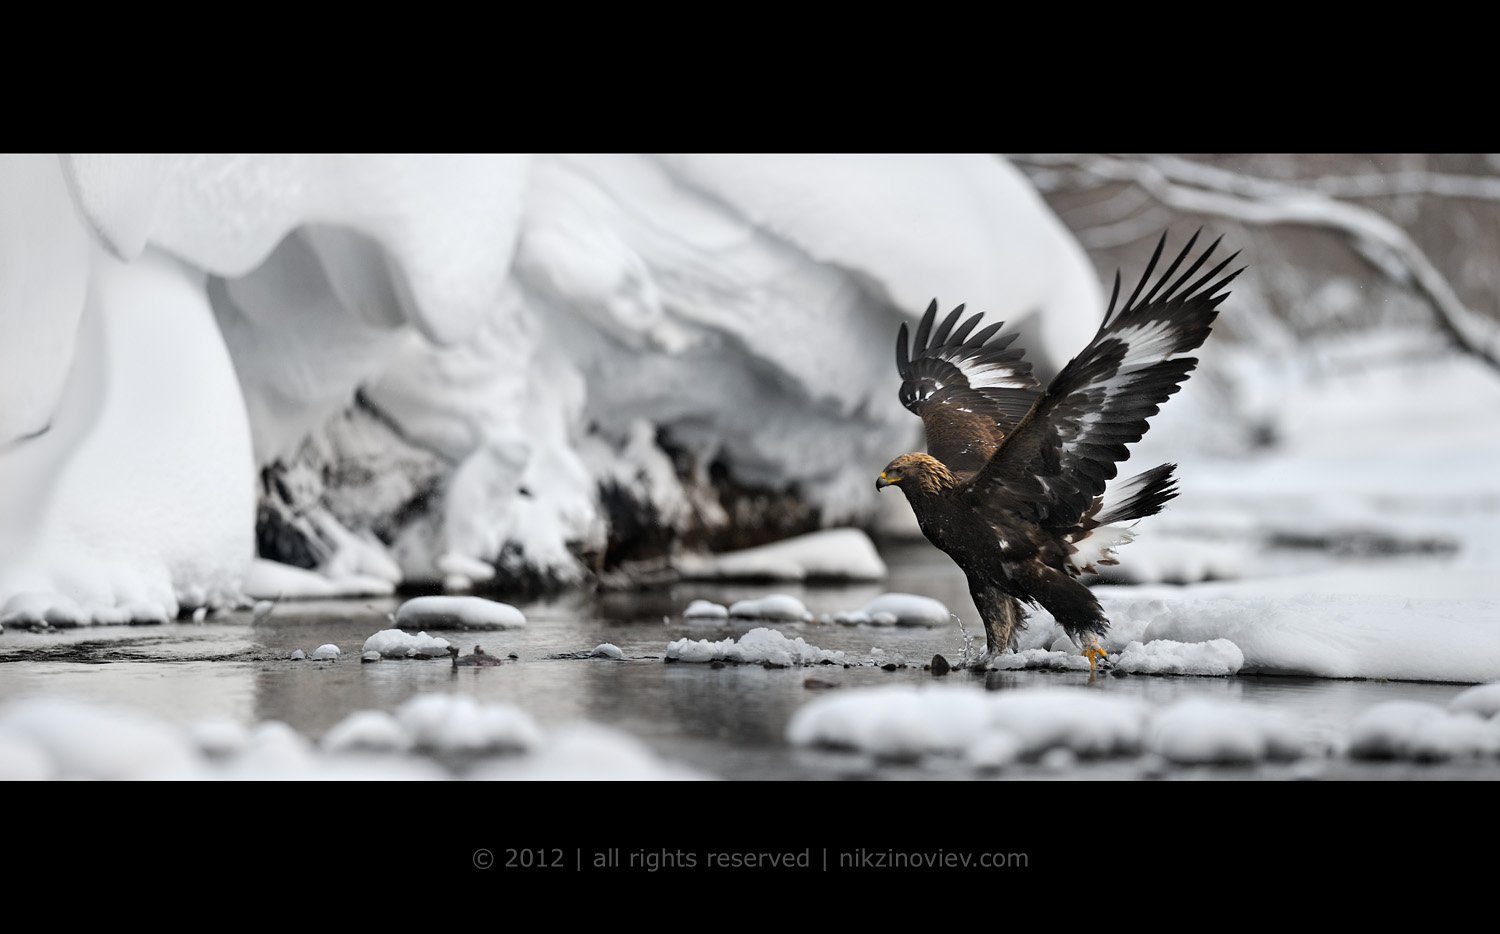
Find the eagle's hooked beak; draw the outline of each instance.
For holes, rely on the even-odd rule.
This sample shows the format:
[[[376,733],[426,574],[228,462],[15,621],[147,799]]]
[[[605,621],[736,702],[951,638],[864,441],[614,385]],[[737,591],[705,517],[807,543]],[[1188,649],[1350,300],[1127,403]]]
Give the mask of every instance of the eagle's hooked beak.
[[[886,472],[882,472],[877,479],[875,485],[877,492],[884,489],[885,487],[898,484],[900,480],[890,478]]]

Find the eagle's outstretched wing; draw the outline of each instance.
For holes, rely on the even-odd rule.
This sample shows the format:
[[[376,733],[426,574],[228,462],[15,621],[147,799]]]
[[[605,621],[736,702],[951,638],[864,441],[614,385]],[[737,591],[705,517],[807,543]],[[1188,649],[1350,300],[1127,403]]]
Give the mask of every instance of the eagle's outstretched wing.
[[[1166,242],[1164,235],[1139,283],[1118,314],[1114,312],[1121,288],[1118,271],[1108,310],[1094,339],[1055,378],[981,471],[966,484],[962,494],[985,514],[1003,512],[1054,530],[1073,527],[1117,472],[1116,464],[1130,456],[1126,445],[1141,439],[1161,404],[1178,389],[1198,360],[1184,355],[1200,346],[1208,336],[1226,287],[1244,267],[1216,279],[1237,253],[1193,279],[1218,245],[1218,239],[1173,279],[1198,240],[1197,232],[1142,298]]]
[[[954,328],[965,308],[960,304],[933,330],[938,305],[934,299],[919,322],[914,342],[909,345],[907,325],[902,323],[897,340],[897,366],[903,381],[899,394],[903,405],[923,419],[929,453],[956,474],[971,474],[986,465],[999,444],[1032,407],[1039,394],[1039,386],[1021,349],[1009,347],[1018,336],[1013,332],[990,341],[1005,323],[996,323],[975,331],[984,314],[976,314]]]

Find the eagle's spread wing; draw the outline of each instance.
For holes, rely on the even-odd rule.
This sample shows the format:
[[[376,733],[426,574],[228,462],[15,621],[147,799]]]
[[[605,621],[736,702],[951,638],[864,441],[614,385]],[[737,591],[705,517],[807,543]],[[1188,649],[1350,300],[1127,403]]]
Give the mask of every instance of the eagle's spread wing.
[[[903,381],[899,394],[903,405],[923,419],[929,453],[955,473],[971,474],[984,466],[1004,438],[1034,405],[1040,388],[1021,349],[1010,347],[1018,335],[1011,333],[990,341],[1005,323],[995,323],[975,332],[983,314],[974,315],[955,327],[965,308],[960,304],[933,330],[938,304],[933,300],[920,321],[913,343],[909,345],[907,325],[902,323],[897,340],[897,365]]]
[[[1164,248],[1164,235],[1140,281],[1118,314],[1114,312],[1121,288],[1118,271],[1108,311],[1093,341],[1056,376],[1044,393],[963,492],[984,514],[1006,513],[1054,530],[1073,527],[1117,474],[1116,464],[1129,456],[1126,445],[1139,440],[1147,430],[1147,421],[1196,367],[1197,358],[1182,355],[1202,345],[1209,333],[1219,305],[1228,295],[1222,291],[1243,269],[1216,279],[1237,253],[1193,279],[1218,245],[1218,239],[1177,276],[1198,238],[1196,233],[1142,298]]]

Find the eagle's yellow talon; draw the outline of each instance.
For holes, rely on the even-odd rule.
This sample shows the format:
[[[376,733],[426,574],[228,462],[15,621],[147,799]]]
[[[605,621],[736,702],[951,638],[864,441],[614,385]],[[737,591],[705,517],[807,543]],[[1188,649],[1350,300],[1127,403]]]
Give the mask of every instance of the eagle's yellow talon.
[[[1108,652],[1100,647],[1096,641],[1090,640],[1090,642],[1084,650],[1082,654],[1089,659],[1091,672],[1095,672],[1098,660],[1107,660]]]

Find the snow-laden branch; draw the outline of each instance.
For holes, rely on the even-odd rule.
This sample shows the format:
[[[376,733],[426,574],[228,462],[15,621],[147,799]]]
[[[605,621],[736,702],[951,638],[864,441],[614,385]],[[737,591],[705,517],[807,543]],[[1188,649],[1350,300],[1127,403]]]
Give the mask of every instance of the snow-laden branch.
[[[1443,330],[1463,348],[1500,370],[1500,323],[1482,316],[1466,306],[1447,279],[1400,226],[1368,208],[1342,202],[1326,194],[1290,184],[1254,177],[1172,156],[1126,158],[1098,155],[1015,155],[1015,161],[1044,168],[1048,187],[1062,184],[1063,178],[1136,184],[1166,206],[1186,212],[1218,216],[1261,226],[1285,224],[1332,230],[1348,238],[1355,249],[1382,272],[1411,285],[1429,301]]]

